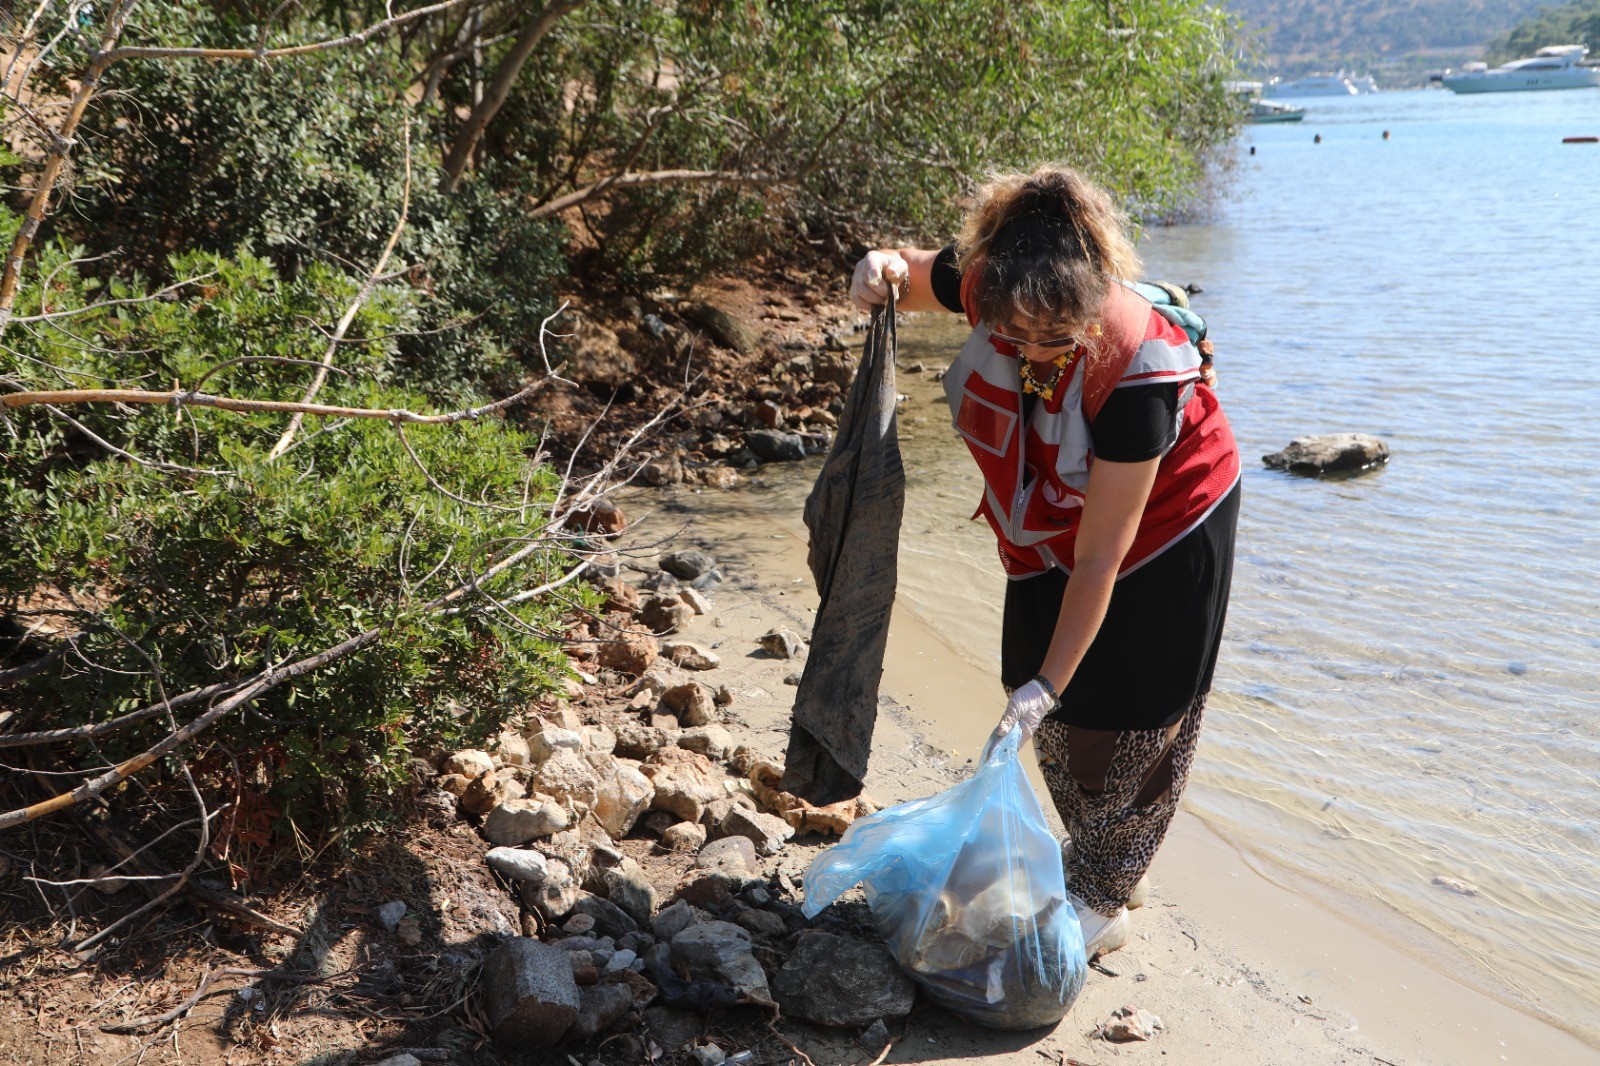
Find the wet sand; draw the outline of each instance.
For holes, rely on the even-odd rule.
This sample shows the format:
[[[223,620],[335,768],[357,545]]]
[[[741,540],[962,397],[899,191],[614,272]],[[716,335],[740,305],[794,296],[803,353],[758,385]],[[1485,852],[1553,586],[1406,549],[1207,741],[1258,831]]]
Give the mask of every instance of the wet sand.
[[[1012,1063],[1099,1063],[1138,1057],[1175,1063],[1388,1063],[1600,1065],[1600,1051],[1452,976],[1481,973],[1484,966],[1397,916],[1388,916],[1242,856],[1188,811],[1181,811],[1152,869],[1151,902],[1133,914],[1134,936],[1128,947],[1102,959],[1107,973],[1093,971],[1074,1008],[1056,1029],[1024,1034],[991,1033],[934,1008],[917,1010],[886,1062],[938,1062],[979,1057]],[[816,605],[799,512],[750,488],[641,495],[625,502],[632,514],[653,510],[642,531],[657,536],[686,524],[677,546],[700,546],[718,558],[729,580],[714,592],[714,612],[698,620],[685,636],[717,646],[723,664],[714,676],[735,693],[731,728],[765,753],[782,754],[794,690],[783,681],[798,665],[767,658],[757,650],[756,637],[779,624],[808,634]],[[885,805],[929,794],[963,777],[1002,708],[997,679],[974,666],[910,611],[897,608],[891,632],[867,791]],[[1149,1042],[1111,1044],[1094,1035],[1113,1010],[1127,1004],[1158,1014],[1166,1027]],[[819,1066],[863,1060],[849,1035],[818,1032],[806,1049]],[[796,879],[815,850],[795,845],[782,860]]]

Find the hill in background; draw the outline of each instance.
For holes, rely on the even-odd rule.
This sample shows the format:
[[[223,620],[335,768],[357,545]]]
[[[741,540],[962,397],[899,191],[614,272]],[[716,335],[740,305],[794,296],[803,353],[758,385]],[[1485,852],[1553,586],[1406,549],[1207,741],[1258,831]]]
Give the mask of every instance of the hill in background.
[[[1425,83],[1428,72],[1484,57],[1486,45],[1550,5],[1553,0],[1222,0],[1226,8],[1241,19],[1256,36],[1259,63],[1265,73],[1293,76],[1315,70],[1349,69],[1359,73],[1371,73],[1385,89]]]

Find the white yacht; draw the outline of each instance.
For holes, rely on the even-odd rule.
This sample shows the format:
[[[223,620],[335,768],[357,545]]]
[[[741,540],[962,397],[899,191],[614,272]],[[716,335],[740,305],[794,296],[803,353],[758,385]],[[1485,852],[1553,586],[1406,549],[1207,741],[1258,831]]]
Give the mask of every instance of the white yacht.
[[[1460,72],[1444,74],[1441,79],[1443,85],[1455,93],[1472,93],[1504,91],[1569,89],[1600,86],[1600,68],[1585,65],[1581,62],[1589,50],[1583,45],[1559,45],[1540,48],[1533,57],[1518,60],[1490,69],[1482,62],[1466,64]]]
[[[1264,87],[1264,94],[1270,97],[1308,96],[1338,96],[1357,95],[1379,91],[1371,76],[1356,76],[1342,70],[1334,74],[1317,73],[1286,81],[1278,78],[1271,79]]]

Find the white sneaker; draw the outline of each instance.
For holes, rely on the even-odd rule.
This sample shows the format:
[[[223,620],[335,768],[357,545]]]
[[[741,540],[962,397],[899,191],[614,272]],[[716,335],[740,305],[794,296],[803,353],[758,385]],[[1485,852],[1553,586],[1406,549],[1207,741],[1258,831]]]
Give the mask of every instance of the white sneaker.
[[[1119,909],[1114,916],[1107,917],[1089,907],[1072,895],[1072,900],[1079,922],[1085,946],[1086,958],[1092,960],[1101,955],[1115,951],[1125,946],[1130,938],[1131,924],[1126,906]]]

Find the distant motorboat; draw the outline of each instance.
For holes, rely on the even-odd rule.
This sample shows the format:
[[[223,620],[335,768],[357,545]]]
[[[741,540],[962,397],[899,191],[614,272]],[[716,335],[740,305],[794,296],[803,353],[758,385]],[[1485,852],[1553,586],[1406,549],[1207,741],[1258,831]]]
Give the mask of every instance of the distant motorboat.
[[[1466,64],[1461,71],[1443,75],[1441,83],[1455,93],[1567,89],[1600,86],[1600,68],[1585,65],[1581,62],[1589,50],[1583,45],[1557,45],[1540,48],[1533,57],[1521,59],[1490,69],[1482,62]]]
[[[1264,94],[1270,97],[1310,96],[1347,96],[1377,92],[1378,88],[1370,75],[1357,76],[1341,70],[1335,73],[1316,73],[1290,80],[1275,78],[1268,81],[1264,87]]]
[[[1249,120],[1250,124],[1290,123],[1303,121],[1304,109],[1271,100],[1255,99],[1250,102]]]

